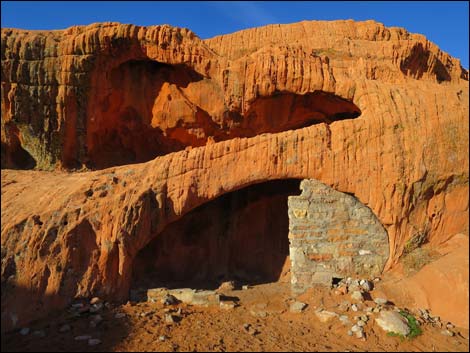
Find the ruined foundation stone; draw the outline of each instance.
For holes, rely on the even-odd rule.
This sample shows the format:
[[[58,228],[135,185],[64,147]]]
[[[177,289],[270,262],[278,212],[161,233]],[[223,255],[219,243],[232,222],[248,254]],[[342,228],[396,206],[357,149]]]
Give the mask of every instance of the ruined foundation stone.
[[[333,277],[341,278],[352,276],[370,277],[380,275],[389,256],[389,248],[387,232],[370,209],[353,196],[335,190],[319,181],[308,179],[301,182],[302,195],[288,197],[290,255],[291,263],[291,276],[292,289],[297,292],[301,292],[315,284],[331,284]]]

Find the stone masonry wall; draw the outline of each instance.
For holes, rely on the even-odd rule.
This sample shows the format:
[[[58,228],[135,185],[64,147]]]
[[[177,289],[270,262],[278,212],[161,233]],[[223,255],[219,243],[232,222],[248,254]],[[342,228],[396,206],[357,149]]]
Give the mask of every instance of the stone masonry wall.
[[[289,221],[289,233],[292,289],[297,292],[301,292],[315,284],[331,284],[333,277],[342,278],[350,276],[359,276],[368,278],[379,275],[382,271],[389,255],[388,234],[372,211],[353,196],[334,190],[328,186],[312,179],[302,181],[300,187],[303,193],[298,196],[292,196],[288,197]]]

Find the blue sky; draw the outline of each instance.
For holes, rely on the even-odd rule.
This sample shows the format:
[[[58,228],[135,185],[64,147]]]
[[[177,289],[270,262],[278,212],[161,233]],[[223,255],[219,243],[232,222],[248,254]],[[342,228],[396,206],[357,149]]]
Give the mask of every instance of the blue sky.
[[[84,25],[96,22],[114,21],[145,26],[163,24],[189,28],[203,39],[247,28],[256,27],[272,23],[290,23],[306,20],[332,20],[343,19],[364,20],[373,19],[387,26],[397,26],[406,28],[410,32],[423,34],[443,50],[460,59],[464,67],[468,69],[469,35],[469,3],[465,1],[441,1],[423,2],[401,1],[230,1],[109,1],[65,1],[61,2],[33,1],[2,1],[1,26],[28,29],[62,29],[74,25]]]

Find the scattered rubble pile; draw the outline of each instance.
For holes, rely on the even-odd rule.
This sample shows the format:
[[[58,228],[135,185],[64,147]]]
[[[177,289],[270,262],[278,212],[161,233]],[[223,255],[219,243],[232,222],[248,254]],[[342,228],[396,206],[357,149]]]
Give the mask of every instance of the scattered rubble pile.
[[[237,296],[244,292],[257,291],[257,287],[226,280],[217,290],[197,290],[189,288],[177,289],[157,288],[149,289],[144,296],[143,291],[133,290],[133,299],[123,306],[117,306],[104,301],[97,297],[78,300],[68,308],[66,319],[53,325],[53,329],[59,334],[72,334],[73,340],[86,342],[90,346],[101,345],[103,337],[101,326],[106,322],[111,324],[117,320],[128,320],[130,314],[125,314],[124,309],[129,306],[137,309],[134,314],[136,319],[146,319],[167,327],[166,334],[158,334],[158,341],[163,343],[172,339],[171,328],[183,324],[196,308],[216,309],[222,312],[229,310],[239,310],[256,319],[256,323],[246,321],[242,326],[242,331],[251,336],[259,336],[263,331],[263,321],[275,313],[267,309],[267,303],[259,303],[250,307]],[[282,312],[294,315],[304,315],[309,310],[313,311],[317,321],[322,325],[330,325],[335,322],[341,322],[343,335],[352,336],[365,342],[374,332],[372,327],[377,326],[389,335],[412,339],[420,334],[423,327],[427,325],[434,328],[444,336],[462,337],[456,326],[449,322],[442,322],[438,316],[432,316],[428,309],[410,310],[398,307],[385,298],[374,295],[374,286],[380,282],[380,278],[368,279],[345,278],[332,285],[329,291],[333,298],[337,298],[336,304],[328,306],[312,306],[292,296],[288,298]],[[33,329],[24,326],[14,334],[34,337],[39,340],[53,333],[43,329]],[[88,324],[86,330],[78,331],[74,328],[76,320],[87,320]],[[147,309],[138,309],[142,303],[147,303]],[[420,327],[414,337],[412,331]],[[302,300],[306,299],[305,294]]]

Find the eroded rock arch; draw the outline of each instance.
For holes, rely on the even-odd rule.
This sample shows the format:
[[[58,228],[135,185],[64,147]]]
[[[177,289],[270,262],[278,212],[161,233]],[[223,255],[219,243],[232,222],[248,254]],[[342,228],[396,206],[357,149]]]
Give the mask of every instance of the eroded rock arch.
[[[381,274],[389,255],[388,234],[373,212],[352,195],[337,191],[316,180],[281,179],[258,183],[226,193],[202,204],[166,226],[160,233],[153,235],[151,240],[135,255],[132,268],[133,287],[148,288],[174,286],[179,287],[216,288],[220,281],[232,279],[248,283],[274,282],[280,280],[290,280],[294,291],[301,292],[316,284],[331,285],[333,278],[355,277],[372,278]],[[285,276],[288,268],[291,275]]]
[[[148,244],[137,253],[133,261],[133,288],[142,286],[148,288],[172,285],[179,282],[184,286],[190,285],[194,287],[215,286],[222,278],[261,283],[265,281],[272,282],[279,279],[289,254],[288,231],[289,227],[287,198],[300,192],[299,185],[301,180],[293,179],[286,179],[262,182],[229,192],[202,204],[168,225],[151,239]]]

